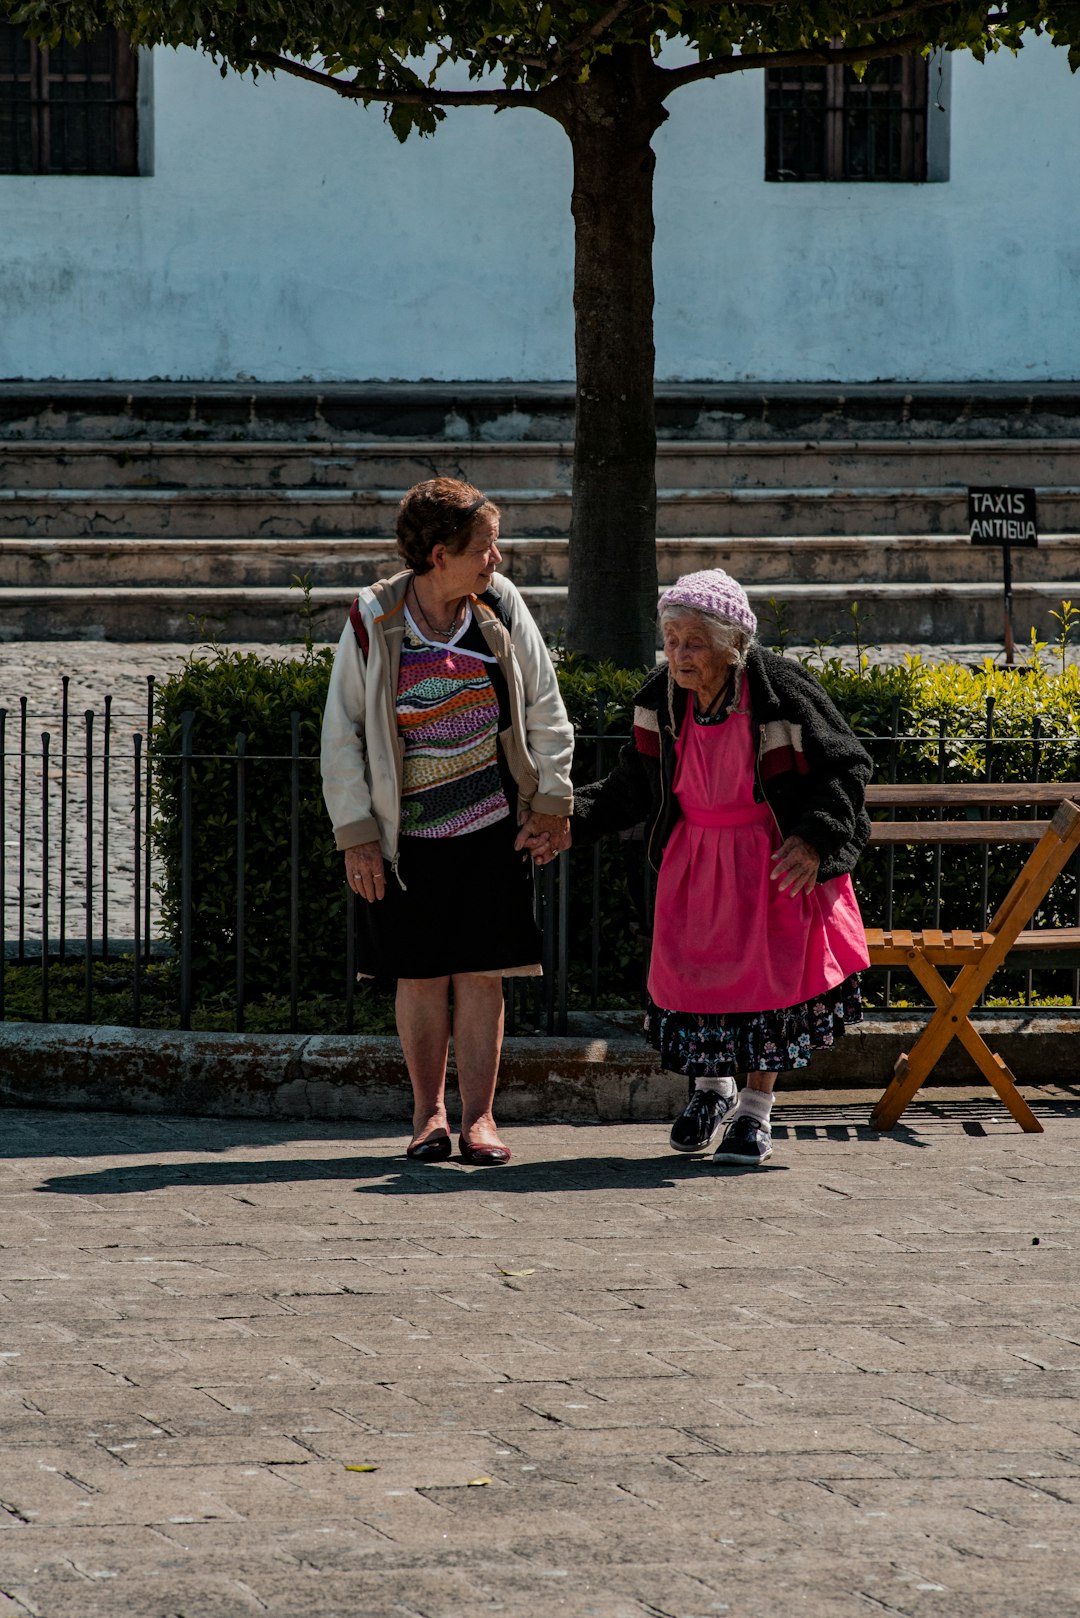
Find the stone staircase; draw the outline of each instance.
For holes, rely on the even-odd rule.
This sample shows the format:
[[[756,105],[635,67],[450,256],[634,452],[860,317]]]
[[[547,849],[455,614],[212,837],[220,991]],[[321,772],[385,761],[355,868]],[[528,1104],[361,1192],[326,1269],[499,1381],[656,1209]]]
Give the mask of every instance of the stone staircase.
[[[397,501],[408,486],[437,472],[466,477],[492,495],[502,509],[504,571],[521,587],[545,630],[556,634],[565,617],[570,509],[570,399],[557,389],[342,389],[328,395],[265,388],[242,394],[226,388],[55,389],[30,384],[0,389],[0,639],[295,640],[302,630],[298,578],[307,580],[316,638],[335,639],[356,585],[396,569],[392,536]],[[1001,552],[968,544],[966,537],[966,485],[1010,483],[1039,489],[1039,550],[1014,552],[1014,623],[1019,639],[1052,633],[1051,610],[1080,590],[1080,391],[924,390],[923,396],[863,388],[839,398],[825,389],[791,389],[762,396],[747,389],[659,391],[658,564],[662,584],[695,567],[723,565],[747,586],[768,640],[782,626],[795,642],[847,636],[854,599],[872,641],[954,643],[992,641],[1001,633]]]

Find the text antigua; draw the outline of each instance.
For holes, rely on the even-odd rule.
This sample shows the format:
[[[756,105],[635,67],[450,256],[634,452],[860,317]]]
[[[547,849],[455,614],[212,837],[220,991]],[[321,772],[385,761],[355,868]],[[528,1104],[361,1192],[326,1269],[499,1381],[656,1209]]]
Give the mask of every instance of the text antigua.
[[[971,538],[1001,542],[1016,542],[1037,541],[1037,529],[1034,522],[998,517],[975,520],[971,525]]]

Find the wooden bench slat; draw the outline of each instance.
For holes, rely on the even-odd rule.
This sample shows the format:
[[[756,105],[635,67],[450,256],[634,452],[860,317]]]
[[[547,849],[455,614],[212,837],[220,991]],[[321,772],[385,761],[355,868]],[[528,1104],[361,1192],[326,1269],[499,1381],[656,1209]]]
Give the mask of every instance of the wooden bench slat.
[[[990,945],[993,935],[957,931],[945,935],[941,943],[935,942],[942,936],[899,930],[889,933],[869,928],[864,931],[872,965],[902,965],[910,949],[917,949],[939,964],[964,964],[965,960],[977,959]],[[1067,956],[1080,957],[1080,928],[1043,928],[1021,931],[1005,963],[1006,969],[1013,964],[1013,954]],[[1080,965],[1079,959],[1066,963]]]
[[[1080,782],[1043,783],[872,783],[866,789],[866,801],[868,808],[923,806],[931,808],[1057,804],[1066,798],[1080,802]]]
[[[1045,928],[1022,931],[1018,934],[1013,950],[1057,950],[1080,949],[1080,926],[1070,928]]]
[[[926,821],[876,821],[871,824],[870,842],[878,844],[980,844],[1037,843],[1051,822],[1044,820],[1012,821]]]

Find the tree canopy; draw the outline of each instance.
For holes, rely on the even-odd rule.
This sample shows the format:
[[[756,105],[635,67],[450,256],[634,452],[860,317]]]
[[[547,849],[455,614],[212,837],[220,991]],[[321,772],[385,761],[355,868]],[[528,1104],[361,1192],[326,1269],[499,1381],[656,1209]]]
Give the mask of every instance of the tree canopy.
[[[543,106],[559,83],[587,81],[596,61],[621,46],[646,46],[655,58],[672,41],[689,45],[698,59],[688,65],[659,69],[661,100],[690,83],[768,66],[792,67],[841,62],[857,64],[883,57],[938,48],[969,51],[979,59],[1000,49],[1019,50],[1027,33],[1042,34],[1068,49],[1071,68],[1080,68],[1080,4],[1075,0],[991,0],[991,4],[960,0],[763,0],[750,4],[718,4],[703,0],[445,0],[388,0],[377,6],[340,0],[267,0],[263,3],[209,4],[201,0],[24,0],[13,11],[14,20],[42,38],[82,37],[110,24],[125,29],[136,45],[187,46],[207,51],[226,71],[282,71],[325,85],[344,98],[383,105],[395,133],[403,139],[413,130],[430,135],[451,106]],[[447,64],[466,68],[471,87],[445,83]]]

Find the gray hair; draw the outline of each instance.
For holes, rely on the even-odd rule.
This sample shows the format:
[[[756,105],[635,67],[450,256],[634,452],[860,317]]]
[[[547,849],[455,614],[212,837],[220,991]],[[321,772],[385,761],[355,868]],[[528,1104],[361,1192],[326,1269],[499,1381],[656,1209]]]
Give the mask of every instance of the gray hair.
[[[706,610],[680,605],[671,605],[663,609],[660,615],[661,630],[669,620],[677,618],[692,618],[698,621],[706,637],[715,649],[728,654],[728,659],[737,672],[745,667],[748,653],[756,638],[745,628]]]

